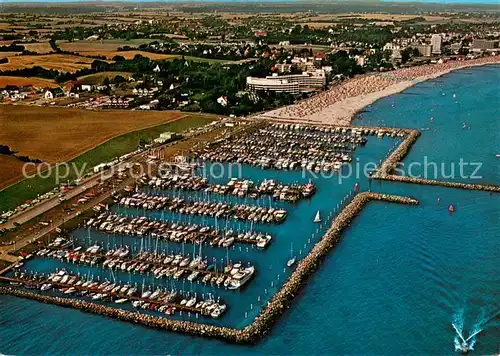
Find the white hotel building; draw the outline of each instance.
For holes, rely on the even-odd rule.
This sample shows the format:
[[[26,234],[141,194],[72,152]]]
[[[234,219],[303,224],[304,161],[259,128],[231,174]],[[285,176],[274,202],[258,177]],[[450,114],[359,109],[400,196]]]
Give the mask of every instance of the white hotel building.
[[[265,78],[247,77],[247,88],[251,91],[266,91],[285,92],[294,94],[298,94],[302,91],[312,90],[325,87],[326,85],[326,76],[324,70],[317,70],[314,72],[303,72],[302,74],[277,76],[277,74],[272,75]]]

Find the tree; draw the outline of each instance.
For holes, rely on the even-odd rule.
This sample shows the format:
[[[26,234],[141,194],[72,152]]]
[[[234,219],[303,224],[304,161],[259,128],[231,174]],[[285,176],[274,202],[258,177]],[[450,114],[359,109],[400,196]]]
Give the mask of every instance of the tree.
[[[138,146],[141,148],[143,148],[148,144],[148,140],[146,138],[142,137],[143,138],[140,138]]]
[[[127,82],[127,81],[124,77],[120,75],[116,75],[113,79],[113,83],[117,85],[121,84],[122,83]]]
[[[411,48],[405,48],[400,52],[401,54],[401,61],[403,64],[407,62],[410,58],[410,53],[412,52]]]
[[[118,55],[117,55],[113,57],[112,60],[113,61],[117,62],[124,61],[125,61],[125,57]]]

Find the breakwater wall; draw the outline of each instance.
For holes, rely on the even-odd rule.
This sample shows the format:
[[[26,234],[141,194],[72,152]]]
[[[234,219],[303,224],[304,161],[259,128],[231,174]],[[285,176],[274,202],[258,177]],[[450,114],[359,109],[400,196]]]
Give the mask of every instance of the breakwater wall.
[[[369,192],[365,192],[357,195],[352,200],[340,213],[334,220],[331,227],[304,259],[299,262],[295,270],[284,284],[282,288],[272,297],[270,301],[253,323],[242,330],[241,335],[245,342],[254,342],[264,336],[279,318],[290,306],[293,300],[300,292],[307,282],[308,278],[315,272],[320,264],[328,254],[337,244],[340,240],[342,231],[348,226],[354,217],[358,215],[366,204],[373,200],[377,200],[401,204],[416,205],[420,202],[412,198]]]
[[[120,320],[143,325],[149,327],[177,332],[187,333],[194,335],[216,338],[236,342],[236,336],[241,332],[238,330],[224,327],[208,325],[194,322],[173,320],[106,306],[81,300],[44,295],[10,287],[0,287],[0,294],[9,295],[25,298],[48,304],[53,304],[59,306],[76,309],[85,312],[101,315]]]
[[[399,163],[405,158],[409,151],[420,135],[418,130],[409,130],[407,132],[407,137],[397,148],[381,165],[377,171],[373,174],[372,178],[376,179],[414,184],[439,186],[471,190],[480,190],[494,192],[500,192],[500,186],[493,185],[489,185],[444,181],[415,177],[401,176],[392,174]]]
[[[391,181],[394,182],[400,182],[413,184],[428,185],[439,186],[451,188],[456,188],[470,190],[479,190],[484,191],[495,192],[500,193],[500,186],[494,185],[489,185],[475,184],[435,180],[419,178],[415,178],[404,176],[389,175],[382,177],[377,177],[378,179]]]
[[[402,162],[404,158],[405,158],[409,151],[420,135],[420,133],[418,130],[408,129],[406,131],[407,137],[386,160],[382,163],[380,167],[373,176],[373,178],[383,178],[391,175],[399,162]]]
[[[290,306],[295,298],[306,284],[308,279],[316,270],[322,261],[340,240],[342,231],[347,227],[355,216],[359,214],[365,205],[369,202],[375,200],[401,204],[418,205],[418,201],[412,198],[369,192],[364,192],[356,195],[353,199],[339,214],[334,220],[331,227],[305,258],[298,263],[297,267],[289,277],[280,290],[274,295],[266,306],[256,318],[253,323],[241,330],[225,327],[209,325],[194,322],[174,320],[133,312],[80,300],[44,295],[11,287],[0,287],[0,294],[6,294],[79,310],[159,329],[190,334],[196,336],[210,337],[236,343],[254,343],[267,334],[271,328],[279,318]]]

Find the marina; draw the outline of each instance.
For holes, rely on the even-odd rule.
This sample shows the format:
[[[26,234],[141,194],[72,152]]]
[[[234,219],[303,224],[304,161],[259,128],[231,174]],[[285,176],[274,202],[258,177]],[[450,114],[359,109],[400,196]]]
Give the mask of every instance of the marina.
[[[210,187],[227,186],[235,178],[226,175],[206,181],[204,188],[189,184],[185,187],[148,183],[158,179],[150,179],[138,184],[137,192],[125,193],[121,199],[138,199],[136,206],[121,204],[111,205],[107,211],[87,220],[76,230],[70,231],[64,244],[71,243],[64,247],[44,247],[53,255],[49,258],[35,255],[31,260],[27,260],[17,269],[26,276],[32,276],[30,270],[49,276],[57,269],[68,271],[68,281],[75,276],[89,276],[89,270],[93,271],[95,278],[85,277],[93,281],[107,279],[111,284],[116,283],[113,288],[137,285],[142,292],[136,296],[145,303],[158,304],[147,298],[143,298],[142,281],[146,279],[145,292],[155,293],[160,288],[161,297],[166,297],[174,289],[188,296],[177,300],[175,304],[192,299],[195,292],[198,296],[195,305],[212,299],[200,297],[203,291],[220,297],[227,309],[218,317],[202,317],[200,310],[183,309],[183,314],[166,315],[166,309],[159,317],[158,310],[132,309],[130,296],[119,293],[112,300],[105,296],[105,306],[92,299],[74,298],[76,292],[60,295],[70,289],[71,285],[64,284],[46,294],[40,290],[20,288],[14,285],[0,287],[2,293],[68,307],[165,330],[170,330],[241,343],[254,343],[272,331],[272,327],[283,314],[289,314],[290,306],[308,282],[313,283],[316,292],[328,285],[325,281],[348,279],[343,273],[349,264],[345,250],[346,243],[339,244],[342,230],[358,225],[352,220],[366,208],[380,220],[371,220],[363,226],[363,232],[358,227],[356,233],[371,242],[379,229],[385,232],[382,245],[391,245],[403,237],[396,238],[391,230],[383,226],[392,215],[375,214],[375,211],[388,211],[395,214],[422,215],[419,224],[435,226],[446,220],[447,227],[453,226],[453,218],[473,208],[474,204],[490,198],[481,191],[474,191],[474,185],[460,182],[445,182],[439,186],[429,186],[433,180],[413,180],[414,186],[398,183],[399,178],[384,179],[393,175],[394,164],[403,160],[414,143],[427,133],[420,134],[418,129],[382,129],[376,128],[368,129],[364,126],[353,128],[367,140],[365,144],[348,142],[349,146],[335,148],[348,153],[352,160],[360,158],[361,162],[370,161],[382,162],[372,177],[372,181],[350,177],[339,185],[330,177],[311,178],[317,191],[308,199],[299,199],[295,202],[273,198],[274,194],[259,194],[256,200],[251,196],[252,192],[233,195],[228,188],[213,192],[204,190]],[[281,185],[305,186],[311,179],[301,175],[302,162],[299,156],[305,154],[303,150],[298,156],[284,154],[290,162],[276,166],[278,159],[272,158],[266,170],[250,158],[254,154],[246,147],[242,176],[234,183],[242,186],[245,181],[259,182],[274,181]],[[206,273],[197,268],[188,269],[196,256],[202,257],[201,262],[206,260],[208,265],[215,260],[222,270],[229,265],[233,266],[241,261],[242,266],[255,267],[255,274],[243,290],[236,293],[224,287],[224,280],[220,285],[203,282],[202,273],[206,276],[217,272]],[[285,209],[288,217],[281,224],[267,223],[246,218],[236,219],[234,214],[216,217],[217,209],[224,205],[252,207],[269,209],[268,200],[269,196],[275,205],[274,209]],[[348,244],[349,258],[357,259],[362,268],[361,278],[366,273],[376,277],[370,270],[376,271],[387,287],[392,282],[377,265],[384,262],[378,255],[381,246],[366,242],[366,249],[357,257],[355,248]],[[445,248],[441,246],[430,250],[427,236],[406,238],[415,245],[415,259],[429,259]],[[272,241],[264,251],[257,252],[256,244],[237,241],[238,235],[250,233],[272,236]],[[185,272],[178,280],[162,275],[174,267],[164,260],[181,254],[179,264],[190,255]],[[305,315],[311,317],[313,310],[320,311],[328,301],[322,298],[320,303],[307,295],[307,306],[301,306],[301,318]],[[269,130],[296,131],[324,135],[331,134],[332,128],[305,129],[290,126],[278,127]],[[327,163],[337,162],[337,157],[323,153],[314,158],[313,174],[318,166],[322,171]],[[438,265],[432,265],[426,275],[429,280],[437,279],[436,284],[442,285],[448,283]],[[341,316],[347,309],[341,293],[349,293],[345,286],[342,291],[333,293],[338,300],[331,306]],[[192,214],[180,210],[184,205],[169,209],[174,198],[188,203],[188,210],[198,201],[196,213]],[[231,245],[223,246],[225,242],[210,244],[212,233],[226,241],[230,230],[235,239]],[[343,263],[332,264],[331,259],[325,259],[332,249],[337,247]],[[219,162],[217,157],[210,158],[206,156],[202,163],[208,168],[212,162]],[[281,140],[294,147],[291,136],[279,136]],[[461,256],[460,264],[468,257],[460,253],[462,241],[454,251]],[[472,197],[466,206],[460,197],[466,192]],[[372,250],[369,262],[361,263],[364,253]],[[386,202],[413,206],[394,209]],[[76,263],[65,260],[72,253],[79,258]],[[422,197],[426,205],[424,213],[417,206]],[[145,263],[154,265],[141,273],[140,265]],[[90,261],[86,254],[87,249],[93,247],[99,251],[93,255],[89,250]],[[457,236],[447,236],[449,244],[453,245]],[[442,304],[451,309],[446,303],[449,296],[444,293]],[[195,272],[200,272],[191,282],[186,279]],[[361,321],[350,315],[339,317],[356,319],[358,329]],[[474,232],[466,229],[465,233],[473,240]],[[466,242],[467,249],[481,248]],[[440,313],[441,324],[449,321]],[[269,147],[270,152],[279,145],[275,142]],[[317,271],[322,278],[310,278]],[[165,206],[157,205],[167,196]],[[405,263],[412,267],[415,262],[411,259]],[[328,276],[320,270],[329,267]],[[97,256],[100,260],[91,266],[92,261]],[[135,263],[134,272],[126,270]],[[465,187],[460,193],[452,189]],[[9,282],[23,283],[16,278]],[[118,282],[111,282],[114,274]],[[353,135],[346,129],[345,136]],[[437,203],[435,199],[442,199],[442,204]],[[476,219],[480,219],[479,215],[470,215]],[[291,161],[298,163],[290,168]],[[344,169],[342,163],[337,173]],[[203,254],[198,251],[201,246],[204,250]],[[479,190],[485,184],[477,184]],[[419,291],[429,297],[427,291]],[[294,320],[299,316],[292,312]],[[197,312],[201,320],[195,320]],[[322,263],[328,264],[318,270]],[[120,309],[125,305],[131,309]],[[86,256],[81,260],[84,249]],[[336,304],[343,305],[343,311]],[[186,312],[193,312],[190,318]],[[101,267],[107,260],[106,268]],[[412,288],[411,297],[416,293]],[[391,261],[395,266],[399,261]],[[61,288],[69,288],[61,293]],[[370,289],[365,293],[370,297]],[[367,192],[370,190],[384,193]],[[124,231],[131,225],[129,232]],[[377,299],[382,305],[384,300]],[[342,128],[338,132],[342,137]],[[258,188],[260,182],[253,185]],[[105,256],[109,253],[116,256]],[[450,206],[454,214],[450,214]],[[125,262],[125,270],[121,269]]]
[[[143,216],[139,218],[130,219],[126,217],[118,215],[104,213],[85,222],[85,225],[89,228],[91,227],[106,233],[130,235],[140,237],[149,236],[152,238],[166,240],[179,243],[192,243],[197,245],[206,244],[213,246],[225,248],[231,246],[235,243],[253,244],[264,250],[272,240],[272,235],[252,231],[248,231],[239,233],[232,230],[214,229],[207,225],[203,226],[195,224],[170,223],[167,221],[150,220]]]
[[[279,200],[291,202],[295,202],[302,199],[311,197],[316,192],[316,188],[313,183],[301,184],[284,184],[271,179],[266,179],[259,184],[247,179],[232,178],[225,184],[207,184],[208,180],[204,177],[187,174],[180,175],[176,174],[166,176],[160,177],[153,177],[148,181],[142,180],[143,184],[154,188],[180,190],[197,191],[201,190],[209,195],[212,193],[223,195],[233,195],[241,198],[246,197],[257,199],[261,196],[270,196],[275,200]]]
[[[204,322],[218,326],[241,329],[248,325],[264,310],[267,304],[298,267],[301,261],[321,238],[335,216],[353,198],[355,181],[349,185],[331,185],[331,177],[303,177],[301,170],[263,169],[252,164],[242,163],[242,175],[236,178],[228,175],[203,177],[198,170],[212,169],[212,165],[221,162],[205,160],[194,165],[191,173],[176,173],[175,167],[170,167],[166,175],[155,177],[142,176],[132,185],[114,195],[113,201],[94,209],[93,216],[84,218],[75,230],[66,231],[58,237],[51,237],[47,245],[41,246],[31,259],[18,264],[17,273],[50,275],[56,270],[62,270],[73,276],[85,276],[89,280],[113,281],[114,288],[131,286],[141,292],[135,297],[141,298],[145,292],[153,293],[158,289],[193,295],[217,295],[225,301],[227,309],[219,318],[208,318]],[[356,148],[365,153],[370,144],[380,150],[380,157],[392,145],[400,132],[366,130],[367,138],[362,137],[363,129],[353,136],[346,130],[335,131],[259,123],[256,129],[277,130],[281,142],[289,142],[292,146],[305,135],[306,140],[318,135],[325,144],[312,149],[323,151]],[[289,235],[281,226],[296,226],[302,236],[302,243],[297,241],[297,234]],[[317,199],[327,192],[333,192],[339,199],[337,204]],[[121,294],[119,304],[113,303],[113,307],[121,307],[131,302]],[[174,315],[163,315],[180,321],[187,318],[179,313]],[[335,135],[333,141],[328,138],[329,134]],[[246,137],[241,131],[237,137]],[[72,289],[67,298],[74,296]],[[290,246],[291,239],[297,242]]]

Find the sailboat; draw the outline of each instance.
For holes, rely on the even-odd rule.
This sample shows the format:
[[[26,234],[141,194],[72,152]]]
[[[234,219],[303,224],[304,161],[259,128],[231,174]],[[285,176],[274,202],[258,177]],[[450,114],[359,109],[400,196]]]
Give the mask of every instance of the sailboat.
[[[313,221],[314,223],[318,223],[321,222],[320,211],[318,210]]]
[[[296,260],[295,256],[294,258],[293,255],[293,242],[291,245],[291,260],[290,258],[287,262],[287,266],[290,267],[294,264],[295,264]]]

